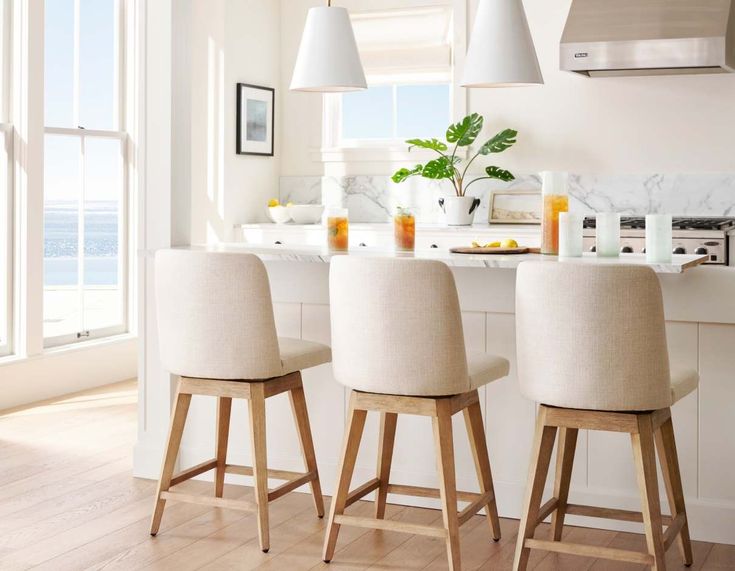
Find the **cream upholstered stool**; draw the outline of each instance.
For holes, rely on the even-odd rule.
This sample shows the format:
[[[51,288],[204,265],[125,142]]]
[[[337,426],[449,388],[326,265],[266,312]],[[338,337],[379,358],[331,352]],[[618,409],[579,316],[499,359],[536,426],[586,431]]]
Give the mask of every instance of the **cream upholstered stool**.
[[[267,274],[263,263],[254,255],[242,253],[219,253],[200,251],[169,250],[157,252],[155,280],[161,361],[167,370],[180,377],[173,410],[167,448],[159,481],[151,527],[152,536],[158,532],[166,501],[175,500],[257,512],[260,547],[264,552],[269,550],[268,503],[305,484],[310,484],[318,517],[324,517],[324,508],[300,370],[331,361],[330,348],[317,343],[277,337]],[[306,466],[306,473],[267,469],[265,399],[288,390]],[[218,397],[216,457],[175,475],[173,471],[192,395],[207,395]],[[226,460],[232,398],[248,399],[252,449],[252,467],[229,465]],[[223,499],[225,473],[253,475],[256,502]],[[170,490],[173,486],[210,470],[215,470],[214,497],[195,496]],[[268,478],[287,481],[278,487],[268,490]]]
[[[670,368],[666,337],[662,296],[658,280],[651,268],[625,265],[586,265],[578,263],[525,262],[518,269],[516,291],[517,352],[520,389],[525,396],[540,403],[527,490],[518,537],[514,569],[526,569],[530,548],[645,564],[658,571],[665,570],[664,553],[677,538],[685,565],[692,564],[692,552],[670,409],[671,405],[698,387],[697,371]],[[578,429],[630,432],[643,513],[571,504],[567,503]],[[565,514],[644,522],[647,553],[561,542]],[[559,434],[554,496],[541,507],[541,501],[557,430]],[[657,448],[672,517],[662,516],[656,470]],[[550,514],[552,519],[550,540],[533,539],[535,528]]]
[[[352,389],[347,430],[335,493],[332,501],[322,558],[328,562],[333,558],[340,525],[351,525],[445,538],[450,569],[460,570],[459,527],[484,507],[495,540],[500,539],[500,528],[477,388],[508,374],[509,361],[491,354],[466,354],[458,298],[452,273],[445,264],[429,260],[352,258],[344,256],[332,258],[330,274],[331,334],[333,350],[333,370],[336,380]],[[389,483],[397,416],[402,413],[430,416],[433,423],[440,488],[435,489]],[[383,519],[388,493],[441,498],[444,527],[408,524]],[[456,492],[451,416],[460,411],[464,413],[480,486],[480,493]],[[368,410],[380,412],[380,444],[376,477],[350,492],[350,484]],[[344,515],[346,507],[376,490],[375,519]],[[457,499],[470,503],[460,514],[457,510]]]

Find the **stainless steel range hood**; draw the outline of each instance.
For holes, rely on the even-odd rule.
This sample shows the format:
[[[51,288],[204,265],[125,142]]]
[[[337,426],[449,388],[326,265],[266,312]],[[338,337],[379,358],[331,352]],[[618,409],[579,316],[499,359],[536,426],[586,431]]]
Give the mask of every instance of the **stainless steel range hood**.
[[[735,0],[573,0],[562,37],[560,51],[560,68],[589,76],[612,76],[728,73],[735,72]]]

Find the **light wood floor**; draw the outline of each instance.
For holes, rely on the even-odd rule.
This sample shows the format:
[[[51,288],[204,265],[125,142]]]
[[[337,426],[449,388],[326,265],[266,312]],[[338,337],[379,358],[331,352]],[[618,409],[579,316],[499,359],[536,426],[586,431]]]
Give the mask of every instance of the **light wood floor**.
[[[258,547],[255,518],[250,514],[186,504],[170,504],[165,513],[161,532],[154,540],[147,534],[155,483],[131,478],[131,455],[136,432],[136,396],[134,383],[125,383],[0,414],[0,571],[35,568],[57,571],[96,569],[115,570],[158,569],[179,571],[201,569],[210,571],[260,569],[289,570],[326,569],[337,571],[371,569],[410,570],[446,570],[444,543],[438,539],[343,527],[334,561],[328,566],[320,558],[325,520],[316,519],[309,495],[294,493],[271,505],[271,551],[264,555]],[[502,520],[503,538],[498,544],[491,542],[487,526],[479,516],[462,527],[463,569],[510,569],[517,530],[516,520]],[[637,569],[641,566],[620,564],[534,552],[529,567],[536,570],[604,571]],[[642,535],[575,528],[567,529],[571,540],[615,547],[644,549]],[[705,570],[735,569],[735,547],[695,542],[695,565],[690,569]],[[389,505],[388,517],[419,523],[440,523],[439,511]],[[235,498],[252,495],[249,488],[228,486],[224,495]],[[676,548],[669,550],[668,569],[683,569]],[[211,491],[212,484],[194,481],[186,483],[192,491]],[[351,509],[371,514],[371,503],[360,502]]]

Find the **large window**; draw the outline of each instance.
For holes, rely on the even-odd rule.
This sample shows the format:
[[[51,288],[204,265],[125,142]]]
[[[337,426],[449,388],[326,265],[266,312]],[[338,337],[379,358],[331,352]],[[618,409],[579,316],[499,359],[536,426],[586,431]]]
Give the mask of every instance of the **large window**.
[[[12,167],[13,131],[10,116],[10,78],[12,13],[11,15],[11,0],[0,0],[0,356],[8,354],[12,349],[12,312],[13,271],[13,202]]]
[[[325,100],[325,147],[333,148],[385,147],[402,144],[406,138],[441,138],[452,118],[452,11],[449,6],[439,6],[374,12],[356,13],[352,15],[353,27],[369,86],[366,91],[329,95]]]
[[[127,327],[127,181],[126,138],[122,105],[123,83],[122,0],[45,0],[45,11],[44,280],[44,335],[46,347],[124,332]]]

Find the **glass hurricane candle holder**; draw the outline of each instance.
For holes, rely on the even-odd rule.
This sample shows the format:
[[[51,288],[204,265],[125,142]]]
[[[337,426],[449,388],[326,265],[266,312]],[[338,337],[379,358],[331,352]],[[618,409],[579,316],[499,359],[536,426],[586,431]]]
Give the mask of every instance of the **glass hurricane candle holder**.
[[[407,208],[398,207],[394,216],[394,231],[395,249],[398,251],[414,251],[415,247],[415,217],[413,211]]]
[[[620,252],[620,214],[616,213],[598,213],[596,216],[596,251],[598,257],[618,257]]]
[[[567,212],[569,208],[569,203],[567,185],[567,173],[561,172],[542,172],[543,184],[543,204],[541,253],[555,255],[559,254],[559,216],[561,212]]]
[[[349,250],[349,233],[348,210],[344,208],[333,208],[328,210],[327,215],[327,240],[328,250],[336,252]]]
[[[645,223],[646,258],[649,263],[671,263],[672,259],[673,236],[672,235],[672,216],[667,214],[650,214],[646,216]]]
[[[566,212],[559,213],[559,257],[581,257],[583,250],[583,216],[574,213]]]

